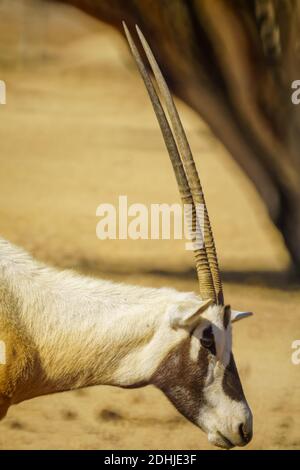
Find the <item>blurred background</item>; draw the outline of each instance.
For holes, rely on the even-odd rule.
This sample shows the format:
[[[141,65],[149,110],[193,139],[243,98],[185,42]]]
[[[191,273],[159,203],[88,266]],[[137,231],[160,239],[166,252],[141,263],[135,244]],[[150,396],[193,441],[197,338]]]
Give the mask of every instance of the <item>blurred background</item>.
[[[120,34],[110,26],[70,6],[38,0],[0,0],[0,79],[7,83],[7,105],[0,106],[1,122],[0,131],[1,145],[0,200],[1,236],[23,247],[39,259],[56,266],[114,280],[148,286],[171,286],[181,290],[198,290],[192,254],[184,250],[184,241],[126,240],[97,240],[96,235],[96,209],[100,203],[117,204],[119,195],[128,195],[128,203],[174,203],[180,200],[171,168],[150,103],[126,45]],[[235,308],[255,311],[255,317],[234,326],[234,351],[247,397],[254,413],[254,437],[248,449],[300,449],[300,367],[291,363],[292,342],[300,337],[299,304],[300,298],[299,283],[289,277],[290,256],[281,233],[270,220],[269,212],[251,181],[197,113],[178,99],[177,104],[193,150],[207,200],[224,281],[225,299]],[[153,388],[125,391],[105,386],[34,399],[12,408],[0,427],[0,449],[181,449],[210,449],[206,436],[177,413],[162,394]]]

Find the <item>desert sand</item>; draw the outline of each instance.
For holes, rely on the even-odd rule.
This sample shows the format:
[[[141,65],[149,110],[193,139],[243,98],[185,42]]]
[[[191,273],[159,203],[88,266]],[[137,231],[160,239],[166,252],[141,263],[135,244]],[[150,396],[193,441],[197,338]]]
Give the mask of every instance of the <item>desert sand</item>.
[[[127,195],[129,203],[172,203],[180,201],[175,181],[150,103],[126,46],[119,35],[110,28],[68,8],[58,6],[32,9],[27,27],[20,12],[6,6],[4,26],[0,34],[0,78],[7,84],[7,104],[0,107],[1,170],[0,175],[0,232],[3,237],[23,247],[40,260],[61,268],[69,268],[94,276],[146,286],[171,286],[184,291],[198,290],[192,254],[184,249],[184,242],[179,240],[98,240],[96,236],[96,208],[101,202],[116,203],[119,195]],[[289,280],[286,273],[289,261],[282,239],[271,223],[252,185],[199,117],[177,100],[178,107],[188,134],[202,181],[213,226],[223,275],[226,301],[238,309],[252,310],[256,315],[234,326],[234,352],[246,394],[254,413],[254,437],[248,449],[300,449],[300,367],[292,364],[292,342],[300,337],[300,285]],[[0,449],[212,449],[205,434],[180,416],[163,395],[152,387],[130,391],[103,386],[33,399],[11,408],[7,416],[0,424]]]

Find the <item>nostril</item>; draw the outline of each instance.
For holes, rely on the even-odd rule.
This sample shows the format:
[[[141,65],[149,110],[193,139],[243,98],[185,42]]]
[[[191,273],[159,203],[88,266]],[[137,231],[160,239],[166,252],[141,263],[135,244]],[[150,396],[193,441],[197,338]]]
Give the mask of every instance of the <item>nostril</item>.
[[[249,443],[252,437],[252,433],[246,431],[243,423],[242,422],[239,426],[239,433],[241,438],[245,443]]]

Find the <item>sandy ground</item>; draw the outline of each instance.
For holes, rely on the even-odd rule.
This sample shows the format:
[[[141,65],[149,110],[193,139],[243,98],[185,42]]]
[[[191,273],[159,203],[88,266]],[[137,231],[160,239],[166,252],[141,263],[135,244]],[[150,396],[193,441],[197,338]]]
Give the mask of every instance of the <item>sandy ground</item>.
[[[177,188],[155,119],[140,79],[124,44],[111,29],[63,8],[53,8],[48,19],[47,44],[51,44],[46,51],[28,35],[27,46],[21,55],[14,56],[17,47],[10,27],[0,33],[2,57],[0,78],[7,81],[7,106],[0,106],[0,138],[1,142],[0,205],[1,235],[27,249],[39,259],[57,266],[116,280],[150,286],[172,286],[181,290],[197,290],[192,254],[184,250],[183,241],[99,241],[96,237],[96,207],[103,202],[116,203],[119,195],[127,195],[129,203],[178,202]],[[253,188],[209,130],[194,113],[182,104],[177,103],[190,139],[205,191],[213,225],[223,274],[226,299],[236,308],[253,310],[256,316],[234,326],[234,351],[246,393],[254,413],[254,437],[249,449],[300,449],[300,367],[291,363],[292,341],[300,338],[299,286],[290,283],[285,274],[288,258],[280,237],[271,225]],[[160,392],[151,387],[128,391],[103,386],[34,399],[12,408],[0,425],[0,449],[211,449],[204,434],[179,415]]]

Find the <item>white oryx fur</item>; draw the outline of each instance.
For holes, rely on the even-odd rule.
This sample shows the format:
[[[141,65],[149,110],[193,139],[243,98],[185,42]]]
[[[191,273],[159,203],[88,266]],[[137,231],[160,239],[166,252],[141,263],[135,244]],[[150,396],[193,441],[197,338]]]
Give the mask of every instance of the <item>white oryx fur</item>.
[[[13,402],[45,393],[97,384],[108,384],[126,386],[142,381],[147,381],[159,363],[186,333],[181,329],[175,330],[170,327],[168,310],[175,307],[198,310],[202,302],[194,293],[183,293],[167,288],[154,289],[119,284],[104,280],[97,280],[77,274],[71,271],[60,271],[37,262],[27,253],[1,238],[0,243],[0,284],[6,288],[1,290],[0,310],[3,322],[3,303],[12,304],[5,314],[6,325],[18,325],[19,331],[24,333],[24,341],[33,346],[38,357],[40,382],[38,377],[34,378],[35,390],[32,386],[28,392],[17,391],[16,397],[12,397]],[[0,328],[1,335],[4,329]]]

